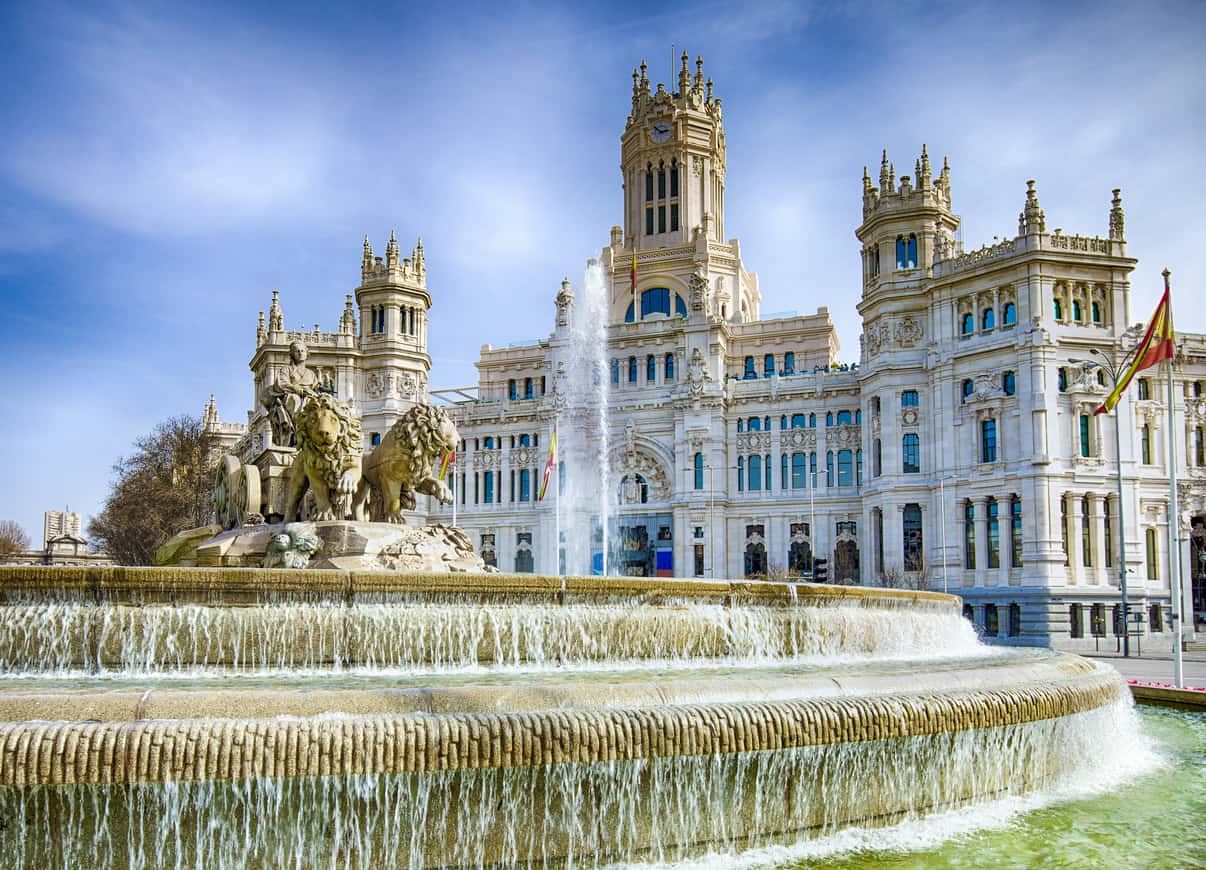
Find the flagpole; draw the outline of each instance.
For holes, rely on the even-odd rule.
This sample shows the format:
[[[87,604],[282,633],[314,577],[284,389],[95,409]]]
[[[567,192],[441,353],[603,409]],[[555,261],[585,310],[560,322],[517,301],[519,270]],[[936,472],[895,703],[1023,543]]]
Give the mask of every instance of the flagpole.
[[[554,552],[554,561],[557,574],[561,579],[561,592],[565,592],[565,580],[562,572],[560,554],[561,550],[560,539],[560,490],[561,486],[560,465],[558,458],[554,454],[554,466],[553,470],[556,475],[554,501],[555,523]],[[557,428],[557,423],[555,419],[553,428],[554,438]]]
[[[1167,376],[1167,408],[1169,490],[1168,517],[1169,557],[1170,574],[1169,578],[1170,592],[1173,602],[1174,635],[1173,639],[1174,687],[1183,689],[1182,628],[1182,609],[1179,528],[1180,520],[1177,497],[1176,474],[1176,448],[1174,412],[1173,357],[1165,359]],[[1170,271],[1166,267],[1163,272],[1166,296],[1170,294]],[[1168,329],[1171,335],[1171,323]]]
[[[454,488],[452,504],[452,526],[456,528],[457,510],[457,500],[460,495],[458,483],[455,468],[456,461],[455,456],[450,463],[453,479]]]

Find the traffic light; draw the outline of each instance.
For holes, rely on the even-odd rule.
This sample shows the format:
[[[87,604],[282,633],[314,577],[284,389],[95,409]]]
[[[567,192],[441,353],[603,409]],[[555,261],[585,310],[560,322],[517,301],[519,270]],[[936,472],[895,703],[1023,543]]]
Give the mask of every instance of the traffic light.
[[[813,578],[814,582],[827,582],[828,578],[827,565],[827,559],[815,559],[813,563]]]

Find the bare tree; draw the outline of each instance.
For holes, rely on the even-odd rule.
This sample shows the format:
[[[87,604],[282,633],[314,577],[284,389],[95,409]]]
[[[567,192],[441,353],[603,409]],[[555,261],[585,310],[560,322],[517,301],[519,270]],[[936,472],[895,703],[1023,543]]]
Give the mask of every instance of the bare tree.
[[[156,426],[152,433],[135,441],[133,455],[117,461],[113,467],[115,479],[102,511],[88,524],[89,537],[120,564],[135,565],[150,564],[157,549],[170,537],[181,529],[200,526],[209,521],[211,510],[210,497],[213,479],[213,437],[205,433],[200,418],[185,415],[168,419]]]
[[[15,555],[29,549],[30,545],[30,537],[16,521],[10,520],[0,520],[0,556],[8,556]]]

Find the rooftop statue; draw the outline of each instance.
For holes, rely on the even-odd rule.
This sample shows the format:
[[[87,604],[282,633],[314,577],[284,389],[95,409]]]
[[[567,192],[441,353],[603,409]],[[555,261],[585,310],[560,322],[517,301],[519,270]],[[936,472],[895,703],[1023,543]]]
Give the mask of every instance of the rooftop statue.
[[[277,373],[275,382],[269,384],[264,390],[261,399],[268,413],[272,430],[273,441],[280,446],[297,446],[296,418],[308,399],[318,394],[320,388],[318,375],[306,365],[307,349],[303,342],[294,340],[290,345],[291,364]]]

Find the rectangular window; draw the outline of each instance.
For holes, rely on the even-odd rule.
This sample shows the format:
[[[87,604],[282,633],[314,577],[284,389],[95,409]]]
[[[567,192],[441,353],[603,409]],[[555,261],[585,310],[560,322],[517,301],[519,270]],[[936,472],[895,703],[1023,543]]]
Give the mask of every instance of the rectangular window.
[[[1069,609],[1070,633],[1071,638],[1083,638],[1083,620],[1082,605],[1078,603],[1073,603]]]
[[[1011,500],[1011,567],[1017,568],[1022,566],[1022,546],[1023,542],[1022,527],[1022,515],[1021,502],[1019,498],[1015,497]]]
[[[694,576],[699,577],[704,576],[704,545],[697,543],[694,547]]]
[[[1157,541],[1156,530],[1150,528],[1145,530],[1147,580],[1158,580]]]
[[[654,211],[652,206],[650,206],[645,208],[645,231],[646,235],[652,235],[654,232]]]
[[[919,395],[917,390],[908,390],[901,393],[901,407],[915,407],[919,405]]]
[[[834,487],[834,456],[832,451],[828,451],[826,455],[826,487]]]
[[[1000,567],[999,505],[996,499],[989,499],[987,506],[987,566],[994,569]]]
[[[1108,498],[1103,501],[1104,520],[1103,525],[1105,566],[1108,568],[1113,567],[1112,538],[1110,502]]]
[[[664,199],[666,196],[666,174],[664,170],[659,170],[658,174],[657,195],[658,199]]]
[[[678,203],[671,203],[670,208],[670,231],[676,231],[679,229],[679,207]]]
[[[1068,504],[1065,496],[1061,496],[1061,538],[1062,548],[1065,558],[1065,566],[1070,565],[1070,540]]]
[[[1145,425],[1140,429],[1141,441],[1141,462],[1148,465],[1152,464],[1151,437],[1151,426]]]
[[[1088,567],[1092,567],[1093,562],[1092,553],[1092,530],[1089,513],[1089,501],[1086,496],[1081,503],[1082,559],[1083,566]]]
[[[972,569],[976,568],[974,506],[969,500],[965,505],[964,528],[965,544],[965,569]]]
[[[996,424],[995,420],[990,419],[981,421],[981,463],[996,462],[997,454]]]
[[[1088,457],[1091,455],[1090,450],[1090,423],[1088,415],[1081,415],[1079,419],[1079,431],[1080,453],[1081,457]]]
[[[679,197],[679,176],[677,164],[674,164],[670,170],[670,197]]]
[[[653,175],[651,171],[647,171],[645,177],[645,197],[646,201],[653,201]]]
[[[920,469],[919,458],[919,436],[915,433],[907,433],[902,440],[902,473],[911,474],[919,473]]]
[[[658,205],[658,233],[666,233],[666,205]]]

